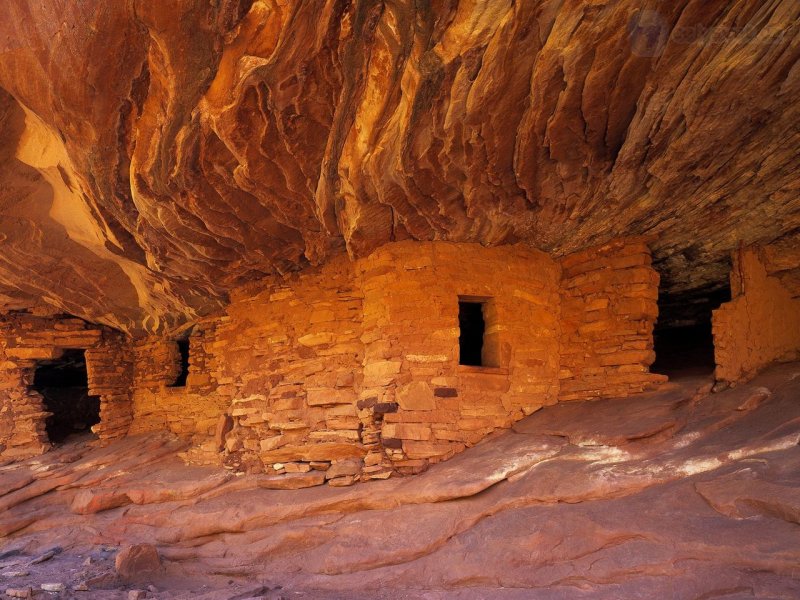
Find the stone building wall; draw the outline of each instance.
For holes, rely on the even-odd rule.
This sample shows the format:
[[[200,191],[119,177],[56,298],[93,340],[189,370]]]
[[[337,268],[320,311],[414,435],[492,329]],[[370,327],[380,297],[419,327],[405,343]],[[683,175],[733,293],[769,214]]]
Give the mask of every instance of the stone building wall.
[[[130,341],[118,332],[103,328],[100,341],[93,347],[87,348],[85,353],[88,379],[89,394],[100,396],[100,421],[91,429],[101,439],[114,439],[127,434],[132,421],[131,387],[133,374],[131,353],[132,347]]]
[[[345,257],[278,282],[256,284],[235,294],[224,315],[206,322],[202,344],[192,334],[190,378],[185,389],[167,387],[176,376],[177,351],[173,340],[147,340],[136,345],[133,431],[167,429],[186,437],[212,454],[222,446],[228,466],[253,472],[281,473],[330,469],[339,477],[369,479],[418,472],[480,441],[491,433],[557,400],[627,395],[665,380],[646,371],[652,356],[652,327],[655,319],[658,277],[650,265],[650,254],[642,240],[607,245],[564,259],[561,265],[547,255],[523,245],[488,248],[477,245],[440,242],[401,242],[384,246],[365,259],[351,261]],[[485,366],[459,365],[459,300],[483,303]],[[202,377],[205,390],[194,389],[193,378]]]
[[[800,231],[794,234],[782,237],[779,241],[760,246],[758,250],[759,260],[765,268],[769,276],[778,278],[794,299],[800,299]]]
[[[652,331],[659,311],[657,307],[659,275],[652,267],[650,250],[643,239],[629,238],[575,253],[562,259],[561,304],[560,401],[626,396],[643,391],[666,381],[666,376],[649,373],[649,367],[655,359]]]
[[[193,443],[196,460],[225,463],[230,468],[274,474],[324,470],[334,484],[417,472],[456,453],[546,405],[565,400],[626,395],[659,383],[664,377],[649,374],[658,280],[645,243],[628,239],[557,260],[524,245],[487,248],[474,244],[408,241],[386,245],[364,259],[353,261],[346,256],[281,280],[256,282],[234,294],[225,312],[195,324],[189,335],[189,370],[185,385],[174,387],[182,364],[176,339],[154,338],[132,341],[99,328],[85,341],[91,390],[105,398],[96,430],[101,437],[167,429]],[[459,301],[479,303],[485,324],[482,366],[460,365]],[[0,380],[18,393],[28,388],[14,379],[19,364],[5,360],[8,376]],[[57,351],[59,340],[44,336],[35,356]],[[36,416],[42,410],[35,398],[27,409],[26,399],[14,404]]]
[[[390,467],[403,472],[414,472],[471,446],[496,429],[509,427],[513,422],[547,404],[555,403],[558,393],[558,265],[545,254],[524,245],[487,248],[472,244],[408,242],[387,245],[357,263],[364,295],[364,346],[363,377],[359,391],[359,414],[364,425],[364,442],[367,449],[366,472],[380,477]],[[459,298],[483,300],[491,366],[477,367],[459,365]]]
[[[140,433],[150,431],[169,431],[192,442],[196,450],[207,455],[204,460],[200,454],[195,459],[211,463],[220,450],[214,441],[218,424],[230,405],[231,397],[225,394],[217,379],[217,371],[213,357],[213,347],[215,343],[216,319],[198,323],[186,338],[189,345],[189,359],[188,374],[183,385],[174,385],[181,372],[181,356],[176,339],[154,338],[137,341],[133,346],[132,358],[133,374],[132,406],[133,422],[130,428],[130,433]]]
[[[49,446],[45,430],[45,418],[49,415],[44,409],[41,396],[28,390],[28,381],[30,377],[28,372],[30,361],[16,356],[13,344],[9,355],[9,346],[16,338],[11,320],[2,320],[0,324],[0,457],[15,459],[43,453]]]
[[[235,296],[219,324],[213,350],[217,366],[218,393],[229,398],[233,429],[226,437],[227,464],[236,468],[273,473],[325,469],[333,462],[359,458],[364,454],[360,434],[361,425],[356,410],[356,389],[360,382],[364,345],[362,341],[362,294],[352,262],[345,255],[321,268],[308,270],[282,281],[243,290]]]
[[[797,360],[800,355],[800,299],[795,288],[787,284],[795,279],[779,276],[783,273],[791,273],[790,265],[784,264],[782,269],[771,269],[776,275],[769,275],[768,265],[778,263],[771,248],[748,247],[734,253],[731,280],[732,300],[714,311],[712,321],[715,348],[716,378],[721,381],[735,382],[749,379],[773,361]]]
[[[89,393],[100,396],[100,422],[92,428],[100,439],[110,439],[125,435],[130,421],[130,371],[124,362],[118,359],[126,347],[126,341],[113,331],[73,318],[45,318],[23,313],[5,315],[0,321],[0,456],[15,458],[39,454],[50,448],[45,429],[46,412],[41,395],[31,389],[37,361],[58,359],[66,349],[86,349],[86,358]]]
[[[136,345],[133,431],[166,429],[210,445],[212,425],[218,435],[227,414],[230,430],[212,443],[225,445],[225,462],[233,468],[272,473],[325,470],[335,464],[344,477],[381,478],[396,471],[409,474],[448,457],[544,405],[555,403],[558,393],[558,353],[559,267],[547,255],[523,246],[490,249],[468,244],[406,242],[387,246],[365,259],[354,262],[345,257],[278,282],[242,290],[234,296],[224,316],[214,321],[214,335],[203,344],[211,387],[200,399],[191,395],[197,357],[194,343],[189,382],[185,391],[165,387],[175,374],[174,342],[153,339]],[[458,298],[486,301],[486,337],[494,367],[470,367],[458,365]],[[201,406],[202,415],[190,414]]]

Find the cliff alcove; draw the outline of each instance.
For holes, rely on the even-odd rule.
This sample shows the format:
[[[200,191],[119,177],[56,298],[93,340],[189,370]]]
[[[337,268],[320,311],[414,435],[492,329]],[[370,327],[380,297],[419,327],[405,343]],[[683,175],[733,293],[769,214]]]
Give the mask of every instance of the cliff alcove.
[[[0,18],[0,561],[0,583],[31,566],[11,597],[30,597],[51,564],[83,574],[70,591],[120,597],[130,570],[107,572],[89,560],[145,556],[167,591],[207,599],[279,595],[275,587],[289,581],[302,594],[349,592],[369,598],[384,575],[407,597],[470,597],[659,596],[673,581],[679,597],[797,597],[796,399],[800,336],[800,5],[797,0],[446,0],[5,0]],[[282,579],[226,595],[228,574],[240,585],[255,573]],[[47,541],[66,551],[33,563]],[[198,572],[209,593],[193,588]]]

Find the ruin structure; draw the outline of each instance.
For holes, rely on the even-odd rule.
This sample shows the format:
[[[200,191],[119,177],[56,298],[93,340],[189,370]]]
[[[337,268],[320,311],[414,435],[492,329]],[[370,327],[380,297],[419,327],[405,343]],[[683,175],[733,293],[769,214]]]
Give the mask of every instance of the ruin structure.
[[[800,202],[797,195],[800,4],[794,0],[723,2],[509,2],[419,2],[220,0],[35,2],[7,0],[0,29],[0,461],[42,454],[63,436],[91,429],[99,445],[129,435],[166,430],[191,444],[183,459],[251,473],[324,472],[333,485],[419,473],[549,405],[582,400],[623,398],[656,388],[678,372],[677,357],[715,378],[718,390],[745,381],[774,361],[794,360],[800,348]]]
[[[654,388],[668,379],[648,369],[655,359],[653,329],[658,315],[659,279],[645,238],[623,238],[557,259],[523,244],[488,248],[475,244],[409,241],[386,244],[358,261],[344,257],[286,278],[241,287],[224,310],[197,321],[177,337],[131,336],[75,318],[17,312],[3,316],[0,340],[0,457],[20,458],[44,452],[51,444],[45,425],[49,412],[33,383],[37,365],[58,359],[69,349],[84,349],[89,394],[99,396],[99,422],[91,428],[101,442],[136,433],[167,430],[193,443],[185,459],[249,472],[281,474],[330,469],[332,485],[420,472],[549,404],[577,400],[624,397]],[[717,380],[732,383],[746,380],[772,361],[796,359],[800,348],[800,300],[794,296],[785,265],[769,270],[770,248],[737,249],[731,274],[733,298],[714,311],[713,324]]]

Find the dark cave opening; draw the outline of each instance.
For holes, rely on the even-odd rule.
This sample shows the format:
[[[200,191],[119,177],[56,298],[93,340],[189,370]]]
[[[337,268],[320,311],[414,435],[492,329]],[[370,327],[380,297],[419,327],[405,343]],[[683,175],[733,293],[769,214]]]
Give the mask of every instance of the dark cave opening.
[[[659,316],[654,332],[654,344],[656,359],[650,370],[654,372],[667,375],[674,379],[681,376],[706,375],[713,373],[715,367],[714,346],[712,331],[712,311],[731,299],[730,285],[726,282],[694,291],[675,294],[661,293],[658,300]]]
[[[41,361],[36,365],[32,388],[42,396],[45,410],[52,413],[46,420],[46,432],[51,443],[60,443],[66,440],[70,435],[88,432],[90,427],[100,422],[100,400],[98,396],[90,396],[88,392],[88,377],[84,350],[68,349],[58,359]]]
[[[167,387],[176,388],[185,387],[187,383],[189,373],[190,361],[190,343],[188,339],[181,339],[176,341],[179,354],[179,372],[174,382]]]

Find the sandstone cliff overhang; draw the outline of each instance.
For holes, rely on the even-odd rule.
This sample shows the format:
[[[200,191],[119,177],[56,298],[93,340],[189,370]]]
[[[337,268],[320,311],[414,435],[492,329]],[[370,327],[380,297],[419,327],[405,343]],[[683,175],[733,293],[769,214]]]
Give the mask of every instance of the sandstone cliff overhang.
[[[133,334],[171,331],[226,304],[231,291],[248,282],[282,276],[346,253],[359,258],[391,240],[444,240],[495,245],[521,241],[558,256],[623,235],[648,234],[664,290],[676,306],[690,306],[681,299],[713,292],[727,281],[730,252],[739,244],[779,242],[800,225],[798,189],[800,6],[795,0],[724,2],[512,2],[508,0],[451,3],[235,0],[42,1],[6,0],[0,24],[0,313],[15,309],[68,313]]]

